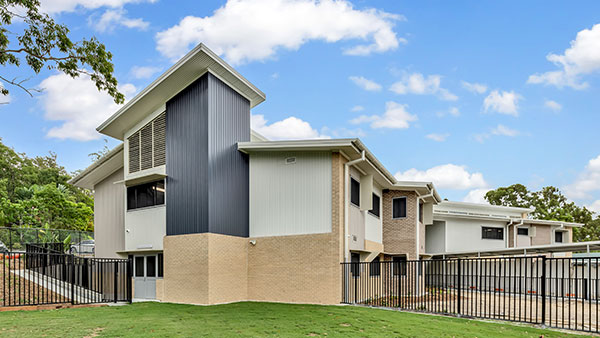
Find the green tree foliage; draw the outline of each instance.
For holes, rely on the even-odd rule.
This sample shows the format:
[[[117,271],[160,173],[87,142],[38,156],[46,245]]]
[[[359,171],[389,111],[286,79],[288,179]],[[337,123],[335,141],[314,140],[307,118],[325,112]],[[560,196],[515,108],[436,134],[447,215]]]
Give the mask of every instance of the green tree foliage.
[[[56,154],[51,153],[47,156],[30,158],[23,154],[16,152],[2,143],[0,138],[0,226],[10,226],[43,227],[89,231],[93,230],[93,199],[90,192],[70,185],[66,182],[72,177],[57,162]]]
[[[40,12],[40,0],[0,0],[0,64],[4,66],[11,66],[20,67],[24,62],[35,74],[39,74],[42,69],[55,69],[74,78],[83,75],[88,75],[99,90],[103,90],[113,97],[116,103],[123,103],[125,97],[117,90],[117,81],[113,74],[112,54],[94,37],[74,42],[68,37],[69,29],[64,25],[56,23],[53,18],[46,14]],[[39,89],[25,87],[25,80],[10,79],[0,74],[0,79],[6,83],[23,89],[30,95]],[[14,20],[22,21],[25,26],[24,30],[12,25]],[[7,88],[3,87],[0,92],[6,96],[9,92]]]
[[[515,184],[508,187],[501,187],[486,193],[485,198],[490,204],[516,207],[535,208],[531,215],[537,219],[584,223],[584,227],[575,229],[574,234],[574,241],[600,240],[600,218],[593,219],[593,213],[585,207],[581,207],[570,201],[562,194],[558,188],[551,186],[545,187],[538,191],[529,191],[523,184]]]

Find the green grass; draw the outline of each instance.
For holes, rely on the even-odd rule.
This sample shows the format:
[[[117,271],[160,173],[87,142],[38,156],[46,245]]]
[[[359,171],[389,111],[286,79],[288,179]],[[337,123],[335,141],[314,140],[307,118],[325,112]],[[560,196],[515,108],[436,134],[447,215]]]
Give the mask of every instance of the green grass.
[[[169,337],[173,336],[198,337],[254,337],[258,336],[297,337],[316,336],[339,337],[546,337],[568,337],[573,335],[530,327],[401,312],[361,307],[302,305],[245,302],[224,305],[208,306],[199,306],[158,303],[137,303],[130,305],[114,307],[84,308],[37,311],[0,312],[0,336],[5,337],[123,337]]]

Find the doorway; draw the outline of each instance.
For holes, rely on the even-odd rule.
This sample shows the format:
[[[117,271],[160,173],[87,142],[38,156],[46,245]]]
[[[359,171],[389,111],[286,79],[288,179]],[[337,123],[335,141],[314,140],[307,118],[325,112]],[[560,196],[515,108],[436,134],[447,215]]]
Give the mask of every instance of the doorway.
[[[156,285],[158,261],[156,253],[151,255],[134,255],[134,299],[156,299]]]

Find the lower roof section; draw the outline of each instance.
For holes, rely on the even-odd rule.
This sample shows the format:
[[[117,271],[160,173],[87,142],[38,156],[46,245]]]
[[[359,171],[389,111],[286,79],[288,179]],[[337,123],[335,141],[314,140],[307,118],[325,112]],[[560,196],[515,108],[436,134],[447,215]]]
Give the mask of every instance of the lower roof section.
[[[590,241],[588,242],[567,243],[561,244],[554,244],[515,248],[507,248],[491,250],[468,251],[460,252],[434,253],[425,254],[438,258],[458,258],[499,256],[510,255],[527,255],[553,253],[576,252],[588,252],[600,250],[600,241]]]

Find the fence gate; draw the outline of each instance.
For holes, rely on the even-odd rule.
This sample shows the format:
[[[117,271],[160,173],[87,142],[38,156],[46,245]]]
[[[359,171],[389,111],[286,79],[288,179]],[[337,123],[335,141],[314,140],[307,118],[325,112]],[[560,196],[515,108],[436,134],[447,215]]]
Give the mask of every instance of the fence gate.
[[[73,304],[86,304],[123,301],[131,302],[131,260],[123,259],[85,258],[69,254],[59,253],[48,250],[30,248],[30,251],[24,253],[10,252],[0,255],[1,266],[0,271],[1,286],[0,301],[1,306],[13,306],[36,305],[68,303]]]
[[[548,258],[544,256],[428,260],[408,261],[384,261],[369,263],[342,263],[342,303],[385,307],[469,317],[512,321],[545,325],[551,327],[591,332],[600,332],[598,303],[600,295],[599,289],[598,258]]]

